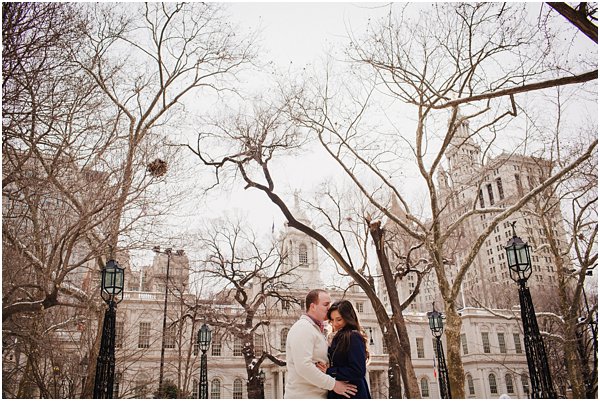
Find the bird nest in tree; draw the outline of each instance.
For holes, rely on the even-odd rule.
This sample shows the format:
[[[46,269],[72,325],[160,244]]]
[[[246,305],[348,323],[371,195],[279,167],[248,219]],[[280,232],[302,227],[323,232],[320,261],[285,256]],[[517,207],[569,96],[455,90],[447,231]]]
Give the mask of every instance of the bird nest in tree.
[[[161,177],[165,175],[167,171],[167,164],[166,162],[158,158],[148,164],[147,169],[150,174],[155,177]]]

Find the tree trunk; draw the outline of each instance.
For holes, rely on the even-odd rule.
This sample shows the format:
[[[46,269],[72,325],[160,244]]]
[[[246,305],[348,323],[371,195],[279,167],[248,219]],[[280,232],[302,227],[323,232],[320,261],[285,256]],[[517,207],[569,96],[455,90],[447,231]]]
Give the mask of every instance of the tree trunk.
[[[388,345],[389,358],[388,369],[388,382],[389,380],[388,398],[393,399],[399,399],[403,398],[402,393],[402,370],[400,364],[401,359],[399,345],[396,347],[397,342],[395,336],[388,334],[386,337],[386,341]]]
[[[452,398],[461,399],[465,399],[464,382],[464,370],[460,353],[460,337],[462,325],[462,321],[456,310],[455,302],[453,300],[451,303],[445,302],[446,328],[445,332],[446,338],[446,345],[448,373]]]
[[[569,319],[565,325],[564,355],[567,373],[572,390],[572,397],[576,399],[582,399],[586,398],[586,389],[584,384],[582,368],[581,364],[582,362],[579,356],[578,349],[578,341],[576,332],[577,328],[575,319]]]
[[[390,349],[390,380],[390,398],[402,398],[401,386],[392,385],[392,377],[396,381],[397,373],[394,372],[397,365],[406,389],[406,394],[408,398],[421,398],[416,376],[411,360],[410,349],[410,342],[404,318],[402,313],[401,304],[398,294],[396,284],[396,280],[391,270],[389,260],[385,250],[385,245],[384,231],[381,227],[381,222],[378,221],[374,222],[369,222],[369,230],[372,237],[378,259],[388,294],[392,311],[391,327],[386,327],[387,336],[389,340],[387,343]],[[394,354],[394,365],[392,365],[392,354]],[[397,348],[392,352],[392,348]]]
[[[262,393],[262,386],[259,379],[255,374],[249,381],[248,379],[247,385],[248,399],[260,399],[264,398],[263,394]]]
[[[421,394],[416,375],[411,359],[410,346],[410,341],[402,313],[393,320],[396,320],[396,327],[398,334],[398,340],[400,346],[399,363],[401,370],[403,382],[405,386],[407,397],[412,399],[421,398]]]

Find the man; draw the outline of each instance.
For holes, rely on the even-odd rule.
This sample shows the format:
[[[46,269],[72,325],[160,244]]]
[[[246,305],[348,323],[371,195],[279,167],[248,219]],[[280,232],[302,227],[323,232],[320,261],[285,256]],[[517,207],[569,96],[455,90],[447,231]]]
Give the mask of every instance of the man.
[[[307,398],[327,398],[327,391],[332,390],[336,393],[349,398],[356,393],[356,386],[346,382],[338,381],[319,370],[316,366],[316,362],[327,363],[328,359],[327,352],[328,345],[324,333],[324,322],[327,318],[327,314],[331,301],[329,294],[323,290],[311,290],[306,297],[306,311],[290,329],[286,341],[287,372],[284,398],[288,399]]]

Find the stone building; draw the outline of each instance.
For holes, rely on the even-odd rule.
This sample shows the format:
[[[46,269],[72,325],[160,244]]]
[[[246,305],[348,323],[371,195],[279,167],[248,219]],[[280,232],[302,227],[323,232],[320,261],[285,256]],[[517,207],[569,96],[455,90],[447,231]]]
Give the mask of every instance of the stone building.
[[[464,331],[462,335],[467,396],[471,398],[496,398],[505,393],[514,398],[526,398],[528,393],[527,366],[518,311],[500,310],[492,312],[475,308],[465,308],[461,311]],[[118,308],[117,357],[118,396],[122,398],[150,397],[157,387],[161,345],[161,325],[163,313],[164,287],[133,284],[137,279],[143,283],[158,282],[159,277],[144,276],[143,272],[134,274],[123,301]],[[281,241],[284,250],[301,265],[303,280],[296,281],[290,291],[297,303],[269,302],[256,318],[269,320],[270,324],[256,333],[254,339],[257,352],[264,350],[281,359],[285,359],[285,342],[288,330],[302,312],[306,292],[321,282],[314,240],[286,226]],[[199,367],[200,357],[195,341],[195,335],[202,321],[202,316],[182,321],[180,317],[187,313],[186,306],[193,303],[195,296],[183,292],[180,297],[170,295],[167,309],[168,323],[165,340],[165,369],[164,380],[175,384],[182,391],[181,395],[196,398],[198,393]],[[247,398],[246,373],[242,351],[243,344],[224,330],[214,329],[212,345],[207,353],[209,398]],[[368,378],[373,398],[386,398],[388,393],[387,366],[387,353],[377,321],[368,298],[358,287],[354,286],[343,294],[338,290],[330,289],[333,300],[345,297],[353,302],[369,340],[370,362],[368,366]],[[434,343],[425,312],[416,310],[405,313],[411,345],[412,358],[423,398],[440,398],[436,376]],[[264,392],[266,398],[283,399],[286,369],[266,360],[261,367],[265,374]],[[236,303],[225,301],[215,306],[232,315],[242,312]],[[157,273],[167,261],[158,254],[152,266],[144,270]],[[189,263],[184,256],[172,256],[171,263],[177,263],[182,269]]]

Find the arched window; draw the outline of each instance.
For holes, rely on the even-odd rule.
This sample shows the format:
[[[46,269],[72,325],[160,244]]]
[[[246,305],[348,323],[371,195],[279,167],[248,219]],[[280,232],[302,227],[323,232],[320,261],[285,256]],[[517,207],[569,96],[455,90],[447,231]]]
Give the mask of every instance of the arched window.
[[[514,393],[514,388],[512,375],[511,374],[507,374],[506,373],[505,378],[507,393],[512,394]]]
[[[221,381],[216,378],[211,381],[211,387],[210,398],[213,399],[220,399],[221,397]]]
[[[307,265],[308,263],[308,257],[307,246],[304,244],[300,244],[299,247],[299,264],[302,265]]]
[[[470,374],[466,376],[468,391],[469,395],[475,395],[475,391],[473,379],[471,375]]]
[[[421,396],[424,397],[429,397],[429,385],[427,377],[423,377],[420,381],[421,392]]]
[[[241,399],[243,398],[242,385],[242,380],[238,378],[234,380],[233,387],[233,399]]]
[[[527,374],[526,373],[522,373],[521,376],[521,380],[523,391],[527,396],[528,399],[530,395],[529,379]]]
[[[490,392],[492,394],[497,394],[498,392],[496,378],[494,374],[492,373],[488,376]]]
[[[280,349],[283,351],[285,351],[286,347],[287,336],[289,332],[289,330],[288,328],[284,328],[281,330],[281,334]]]

